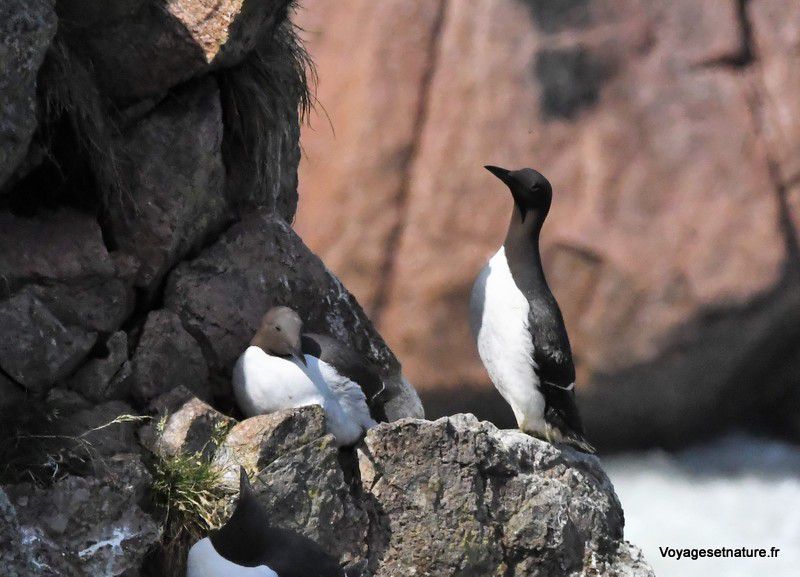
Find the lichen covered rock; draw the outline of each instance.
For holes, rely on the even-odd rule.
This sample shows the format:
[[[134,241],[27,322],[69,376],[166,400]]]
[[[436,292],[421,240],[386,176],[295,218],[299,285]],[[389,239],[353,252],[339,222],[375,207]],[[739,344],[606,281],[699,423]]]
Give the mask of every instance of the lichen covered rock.
[[[26,577],[35,571],[29,550],[22,546],[23,535],[20,530],[15,509],[9,500],[7,494],[0,487],[0,550],[2,554],[0,558],[0,574],[9,577]]]
[[[541,441],[517,431],[503,431],[470,415],[459,415],[434,421],[404,420],[370,430],[358,455],[363,489],[376,517],[373,521],[378,527],[370,536],[370,562],[377,576],[417,573],[435,575],[569,575],[590,574],[591,567],[602,563],[610,573],[623,570],[619,550],[623,547],[623,513],[612,486],[596,457]],[[644,564],[631,575],[650,575]]]
[[[121,455],[108,461],[105,474],[92,477],[68,476],[48,488],[40,488],[27,483],[5,487],[9,497],[16,511],[21,539],[32,560],[30,572],[26,576],[55,576],[80,577],[88,575],[103,577],[136,574],[145,554],[160,536],[160,529],[154,520],[140,507],[150,478],[138,456]]]
[[[420,574],[436,576],[469,575],[524,576],[536,575],[653,577],[639,550],[623,540],[623,512],[609,480],[596,457],[540,441],[517,431],[503,431],[468,414],[433,421],[406,419],[374,427],[354,450],[336,450],[324,427],[324,412],[316,406],[249,418],[233,426],[218,445],[212,460],[222,473],[226,485],[235,490],[240,465],[254,478],[253,486],[275,525],[291,528],[311,538],[345,564],[362,566],[368,575],[385,576]],[[197,399],[187,399],[174,415],[193,414]],[[177,450],[193,451],[202,441],[195,437]],[[174,436],[169,430],[162,430],[160,444]]]
[[[173,456],[183,453],[199,453],[212,454],[216,448],[215,441],[220,438],[234,425],[234,420],[220,413],[204,402],[196,397],[185,387],[178,387],[154,400],[153,405],[158,411],[158,416],[140,430],[140,438],[143,445],[149,450],[160,457]]]

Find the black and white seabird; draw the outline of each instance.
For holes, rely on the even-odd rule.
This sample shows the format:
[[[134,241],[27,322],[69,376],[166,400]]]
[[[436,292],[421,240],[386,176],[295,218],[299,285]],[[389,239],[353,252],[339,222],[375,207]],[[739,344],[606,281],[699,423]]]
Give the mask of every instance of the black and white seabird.
[[[371,415],[367,399],[359,384],[347,376],[351,371],[338,372],[331,364],[312,354],[303,354],[303,340],[309,351],[319,349],[322,357],[329,357],[337,350],[329,343],[324,345],[325,339],[312,335],[302,338],[303,323],[298,314],[289,307],[273,307],[265,315],[249,346],[236,362],[233,374],[233,388],[238,405],[246,416],[271,413],[279,410],[318,404],[325,410],[327,428],[338,446],[348,446],[357,442],[367,429],[377,424]],[[375,390],[373,396],[377,405],[380,390]],[[366,385],[374,389],[376,385],[365,380]],[[348,361],[343,361],[342,366],[349,366]]]
[[[187,564],[187,577],[346,577],[345,571],[340,567],[336,560],[313,541],[293,531],[271,526],[268,514],[253,493],[245,471],[240,469],[240,491],[236,507],[231,517],[223,527],[195,543],[189,550]]]
[[[504,244],[481,271],[473,287],[470,305],[470,320],[480,356],[494,385],[512,408],[519,427],[522,431],[549,441],[563,441],[588,452],[595,452],[585,438],[574,394],[575,373],[570,345],[560,309],[546,281],[542,267],[539,246],[539,234],[552,202],[552,186],[543,175],[530,168],[512,171],[494,166],[485,166],[508,186],[514,199],[514,208]]]

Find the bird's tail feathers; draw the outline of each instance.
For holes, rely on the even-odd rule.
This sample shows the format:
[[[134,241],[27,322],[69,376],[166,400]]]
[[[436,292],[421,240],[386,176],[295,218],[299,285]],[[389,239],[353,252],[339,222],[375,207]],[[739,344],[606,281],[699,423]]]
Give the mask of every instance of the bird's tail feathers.
[[[572,436],[565,436],[563,441],[583,452],[590,454],[595,454],[596,450],[594,446],[589,443],[583,436],[576,435]]]
[[[583,452],[590,454],[596,454],[596,449],[586,439],[582,433],[563,427],[558,427],[548,423],[545,435],[548,442],[558,441],[567,444]]]

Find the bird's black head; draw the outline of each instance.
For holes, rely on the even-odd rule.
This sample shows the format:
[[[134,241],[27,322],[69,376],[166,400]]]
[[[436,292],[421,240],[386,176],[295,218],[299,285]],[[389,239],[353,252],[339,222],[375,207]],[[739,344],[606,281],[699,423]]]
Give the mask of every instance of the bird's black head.
[[[552,187],[549,181],[540,173],[530,168],[525,168],[512,171],[495,166],[487,165],[486,169],[496,176],[507,185],[524,220],[528,213],[533,212],[542,219],[548,214],[552,200]]]
[[[234,563],[246,566],[253,566],[258,565],[265,545],[269,543],[271,530],[269,517],[265,508],[259,501],[252,488],[244,468],[240,466],[240,492],[234,511],[226,523],[220,528],[210,533],[209,537],[217,553]]]

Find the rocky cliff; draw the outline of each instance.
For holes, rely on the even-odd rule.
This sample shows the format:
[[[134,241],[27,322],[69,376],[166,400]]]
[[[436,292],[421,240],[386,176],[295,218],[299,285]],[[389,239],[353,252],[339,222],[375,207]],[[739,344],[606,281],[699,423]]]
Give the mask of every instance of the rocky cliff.
[[[260,416],[235,423],[183,389],[165,400],[164,420],[146,426],[139,432],[143,443],[161,463],[187,456],[210,463],[220,472],[219,483],[232,488],[219,503],[221,510],[234,499],[240,465],[250,472],[257,495],[270,512],[271,522],[307,534],[358,575],[393,576],[419,573],[436,576],[563,576],[646,577],[654,575],[635,547],[623,540],[623,513],[613,489],[597,458],[566,448],[558,448],[515,431],[502,431],[467,414],[432,421],[404,419],[372,429],[354,451],[337,449],[325,429],[323,411],[313,407]],[[0,509],[4,514],[0,528],[0,542],[7,542],[14,553],[1,561],[7,575],[102,575],[135,575],[142,563],[145,575],[183,575],[186,549],[175,545],[182,537],[174,535],[169,517],[156,523],[142,511],[142,494],[152,481],[137,457],[125,465],[112,460],[104,473],[91,478],[67,476],[46,490],[20,483],[0,492]],[[169,546],[153,550],[164,530]]]
[[[294,232],[300,123],[312,99],[308,85],[313,69],[290,18],[294,5],[288,0],[222,2],[127,0],[13,0],[0,6],[0,397],[0,574],[9,576],[182,577],[187,545],[224,521],[234,495],[229,482],[241,464],[258,477],[257,489],[276,522],[303,532],[363,575],[401,575],[415,570],[433,575],[651,575],[636,549],[623,541],[623,511],[597,460],[462,416],[429,423],[397,360],[353,296]],[[337,450],[325,432],[321,410],[307,409],[237,421],[229,383],[231,367],[265,311],[277,303],[297,308],[310,330],[330,334],[351,345],[378,365],[388,392],[387,423],[370,433],[356,449]]]
[[[554,205],[543,232],[544,269],[564,312],[578,366],[580,397],[591,438],[603,447],[680,444],[729,426],[756,426],[798,436],[800,333],[800,253],[796,236],[800,220],[800,112],[797,98],[800,15],[796,1],[682,0],[670,3],[630,0],[499,0],[421,2],[350,0],[334,4],[310,0],[301,20],[319,67],[341,72],[321,79],[319,94],[336,132],[328,130],[324,119],[305,132],[298,230],[360,298],[424,395],[433,414],[479,405],[505,423],[511,415],[491,388],[474,349],[467,321],[468,292],[479,268],[502,242],[512,204],[504,188],[481,166],[536,167],[554,182]],[[353,218],[372,224],[361,229],[347,226]]]
[[[53,387],[66,385],[95,401],[129,396],[141,405],[177,384],[185,384],[206,398],[229,396],[228,377],[234,360],[252,334],[261,314],[274,303],[296,307],[312,331],[330,333],[352,345],[381,367],[391,397],[390,412],[396,417],[422,414],[417,398],[400,376],[400,366],[351,295],[290,229],[296,205],[299,121],[310,101],[307,78],[310,63],[286,14],[292,4],[285,0],[259,3],[231,2],[211,8],[200,2],[170,2],[165,9],[152,2],[60,2],[56,7],[46,1],[6,4],[4,87],[4,162],[0,206],[0,271],[0,369],[12,388],[42,397]]]

